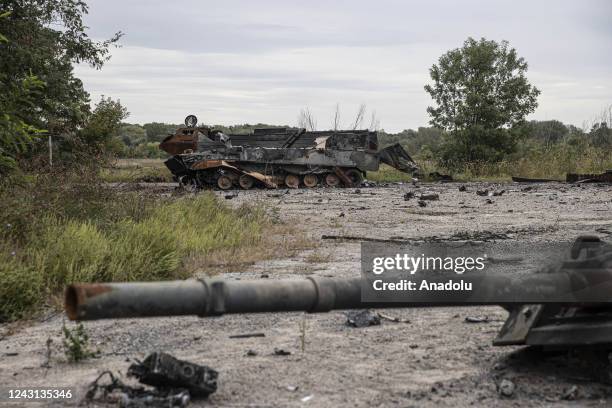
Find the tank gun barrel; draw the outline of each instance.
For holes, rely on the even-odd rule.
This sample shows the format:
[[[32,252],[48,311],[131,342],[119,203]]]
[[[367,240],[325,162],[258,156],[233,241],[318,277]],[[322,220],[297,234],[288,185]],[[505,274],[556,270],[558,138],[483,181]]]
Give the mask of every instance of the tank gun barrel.
[[[68,317],[73,320],[93,320],[98,319],[187,315],[216,316],[224,314],[290,311],[321,312],[361,308],[384,308],[468,305],[508,305],[512,303],[539,303],[536,299],[554,299],[559,303],[568,303],[582,302],[590,298],[589,290],[582,290],[576,282],[577,275],[569,273],[535,274],[523,280],[517,281],[506,276],[475,275],[461,277],[465,281],[477,285],[477,293],[463,293],[459,291],[440,292],[436,302],[432,302],[432,295],[426,291],[414,291],[406,298],[409,302],[395,301],[362,302],[362,280],[358,278],[348,279],[316,278],[285,280],[232,281],[212,279],[159,282],[125,283],[73,284],[66,289],[65,306]],[[610,285],[605,285],[605,293],[609,293]],[[597,280],[603,280],[600,271],[597,275]],[[606,283],[612,280],[606,275]]]

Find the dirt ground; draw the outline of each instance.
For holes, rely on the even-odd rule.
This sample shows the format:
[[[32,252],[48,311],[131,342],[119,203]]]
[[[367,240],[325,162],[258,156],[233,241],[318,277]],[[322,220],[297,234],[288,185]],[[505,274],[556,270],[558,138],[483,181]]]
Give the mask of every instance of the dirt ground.
[[[345,325],[346,317],[341,311],[324,314],[278,313],[212,318],[182,317],[86,322],[92,344],[100,350],[100,357],[77,364],[66,364],[61,348],[63,314],[52,314],[18,328],[0,325],[0,387],[73,387],[82,395],[87,385],[105,369],[125,374],[129,363],[157,350],[217,369],[220,374],[218,391],[207,400],[194,400],[191,406],[428,406],[608,406],[612,404],[612,387],[589,380],[588,369],[562,358],[553,358],[522,347],[493,347],[491,343],[507,314],[498,307],[450,308],[385,309],[384,313],[411,321],[407,324],[384,321],[378,326],[354,329]],[[336,235],[402,239],[437,236],[445,237],[464,232],[492,232],[504,234],[522,249],[537,241],[571,241],[580,234],[590,233],[612,241],[612,186],[599,185],[466,183],[467,191],[460,192],[458,182],[364,188],[278,191],[241,191],[227,203],[234,205],[261,200],[273,208],[281,221],[301,224],[303,233],[315,240],[319,247],[301,252],[297,257],[261,262],[240,273],[225,274],[227,279],[279,279],[314,275],[340,277],[357,277],[360,269],[360,242],[322,239],[321,235]],[[406,201],[402,198],[407,191],[439,193],[440,201],[428,201],[426,207],[419,207],[416,199]],[[496,388],[505,379],[516,385],[511,397],[501,397]],[[478,196],[475,190],[506,190],[502,196],[488,197]],[[488,316],[487,323],[466,324],[465,316]],[[263,332],[266,337],[228,338],[232,334]],[[273,355],[276,347],[292,352],[286,356]],[[46,341],[53,340],[48,368]],[[246,356],[250,349],[257,355]],[[217,192],[221,197],[231,193]]]

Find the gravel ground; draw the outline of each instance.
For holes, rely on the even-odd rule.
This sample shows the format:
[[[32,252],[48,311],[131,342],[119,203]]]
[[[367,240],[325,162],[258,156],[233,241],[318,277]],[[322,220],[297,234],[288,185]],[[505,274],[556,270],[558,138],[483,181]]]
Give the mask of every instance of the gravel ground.
[[[213,318],[179,317],[89,322],[85,325],[93,343],[100,351],[100,357],[77,364],[65,363],[61,347],[63,314],[50,314],[39,321],[0,327],[0,387],[73,387],[81,396],[89,382],[108,369],[125,374],[129,363],[159,349],[180,358],[211,366],[220,372],[218,391],[205,401],[193,401],[193,406],[452,406],[607,406],[612,404],[612,388],[589,380],[588,370],[580,362],[546,355],[523,347],[492,347],[491,343],[507,314],[499,307],[386,309],[384,313],[411,321],[407,323],[384,322],[379,326],[352,328],[345,325],[346,318],[340,311],[324,314],[278,313]],[[303,233],[317,241],[320,245],[291,259],[278,259],[261,262],[240,273],[226,274],[227,279],[272,279],[310,275],[342,277],[358,277],[360,265],[360,242],[321,239],[322,235],[360,236],[384,239],[446,237],[459,233],[491,232],[505,234],[520,248],[547,241],[572,241],[578,234],[590,233],[612,240],[612,185],[522,184],[466,183],[466,191],[460,192],[458,183],[441,184],[401,185],[355,189],[324,189],[281,191],[241,191],[227,203],[233,205],[260,200],[273,207],[282,221],[302,224]],[[437,192],[441,198],[419,208],[416,198],[405,202],[402,196],[407,192]],[[501,397],[497,389],[504,379],[515,385],[510,397]],[[475,194],[478,189],[505,190],[502,196],[485,197]],[[266,337],[230,339],[231,334],[262,332]],[[466,324],[465,316],[488,316],[488,323]],[[292,355],[274,356],[274,348],[289,350]],[[52,355],[46,366],[48,338]],[[257,354],[247,357],[249,349]],[[155,189],[169,188],[156,184]],[[216,192],[222,197],[231,193]]]

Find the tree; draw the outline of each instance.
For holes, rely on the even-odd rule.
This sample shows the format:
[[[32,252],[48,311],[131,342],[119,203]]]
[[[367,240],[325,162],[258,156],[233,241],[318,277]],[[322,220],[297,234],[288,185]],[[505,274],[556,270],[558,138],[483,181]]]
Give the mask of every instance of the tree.
[[[121,105],[120,101],[115,101],[110,98],[105,98],[103,95],[100,101],[88,119],[86,126],[80,130],[78,135],[81,140],[95,151],[99,152],[120,153],[123,145],[119,137],[119,133],[122,121],[129,116],[126,108]]]
[[[533,112],[537,106],[537,97],[541,92],[531,85],[525,76],[528,66],[524,59],[518,56],[516,50],[510,47],[507,41],[497,42],[484,39],[477,41],[469,37],[461,48],[451,50],[439,58],[438,64],[434,64],[430,70],[430,74],[433,84],[426,85],[425,89],[432,97],[436,105],[426,108],[431,117],[431,125],[450,131],[441,151],[441,162],[451,167],[475,161],[497,161],[514,150],[520,132],[512,128],[523,123],[527,114]]]
[[[152,142],[160,142],[166,137],[170,134],[173,134],[178,127],[185,126],[183,125],[170,124],[155,122],[150,123],[144,123],[143,127],[146,133],[146,137],[147,141]]]
[[[91,40],[88,36],[82,18],[88,11],[87,5],[82,0],[3,0],[2,11],[9,12],[6,18],[0,19],[0,30],[10,41],[0,46],[0,72],[8,83],[22,83],[26,78],[34,76],[44,84],[36,98],[32,99],[29,105],[21,109],[21,118],[23,122],[41,129],[45,129],[52,133],[64,133],[73,131],[86,122],[89,111],[89,95],[83,88],[83,83],[73,75],[73,63],[86,63],[99,70],[110,57],[109,50],[110,45],[117,42],[122,35],[119,31],[109,40],[98,42]]]
[[[16,160],[19,155],[28,151],[31,145],[42,131],[29,123],[26,118],[22,116],[22,112],[33,105],[44,84],[36,76],[29,74],[18,81],[11,81],[5,73],[0,71],[0,176],[16,168]],[[10,42],[7,37],[0,33],[0,48],[5,46]],[[7,18],[11,12],[0,13],[0,20]]]
[[[539,121],[534,120],[524,124],[525,132],[529,137],[546,144],[552,144],[557,143],[565,139],[569,133],[569,129],[561,122],[557,120]]]

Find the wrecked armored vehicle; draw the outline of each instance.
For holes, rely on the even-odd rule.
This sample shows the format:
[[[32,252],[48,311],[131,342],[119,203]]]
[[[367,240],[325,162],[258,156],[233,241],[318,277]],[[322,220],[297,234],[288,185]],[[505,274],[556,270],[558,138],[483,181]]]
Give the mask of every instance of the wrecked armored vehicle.
[[[226,134],[207,127],[196,127],[197,119],[192,114],[185,119],[186,127],[179,128],[174,135],[168,136],[160,145],[161,149],[174,155],[164,163],[181,184],[192,184],[199,187],[214,186],[224,190],[237,186],[247,190],[257,185],[272,188],[284,185],[292,189],[302,186],[311,188],[321,184],[332,187],[359,185],[363,180],[366,171],[378,171],[381,162],[410,174],[417,170],[416,164],[404,149],[398,144],[378,150],[378,133],[366,130],[336,131],[309,131],[291,128],[273,128],[255,129],[252,134]]]

